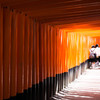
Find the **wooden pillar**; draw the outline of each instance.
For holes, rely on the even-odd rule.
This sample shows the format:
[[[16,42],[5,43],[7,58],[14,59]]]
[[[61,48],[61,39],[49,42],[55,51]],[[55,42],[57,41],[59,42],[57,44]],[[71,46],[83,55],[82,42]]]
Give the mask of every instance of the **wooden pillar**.
[[[44,74],[45,76],[44,71],[44,24],[40,24],[39,27],[39,99],[43,98],[42,99],[44,100],[44,94],[45,96],[44,91]]]
[[[0,100],[4,99],[3,98],[3,7],[2,9],[0,5]]]
[[[50,32],[51,32],[50,26],[48,26],[48,33],[47,31],[48,37],[48,66],[47,71],[48,69],[47,73],[48,71],[47,76],[50,77],[50,73],[51,61],[51,51],[50,53],[51,49],[51,36]]]
[[[49,24],[47,28],[47,35],[48,33],[47,38],[47,42],[48,40],[47,45],[47,49],[48,47],[47,51],[48,49],[47,54],[47,65],[48,63],[47,72],[47,78],[48,76],[47,81],[47,100],[49,99],[50,95],[50,87],[51,89],[50,84],[50,80],[51,74],[50,76],[51,72],[50,74],[51,70],[50,72],[51,62],[51,30]]]
[[[4,35],[3,40],[4,38],[3,43],[4,41],[3,48],[3,52],[4,50],[3,55],[4,53],[3,57],[4,67],[3,66],[4,70],[4,79],[3,77],[4,80],[4,84],[3,82],[4,85],[3,90],[4,88],[3,94],[4,92],[4,99],[6,99],[10,98],[10,78],[11,64],[11,13],[9,9],[7,8],[3,8],[3,37]]]
[[[60,36],[60,32],[58,28],[57,31],[57,68],[58,80],[58,91],[62,90],[61,89],[61,83],[60,85],[61,81],[61,74],[60,71],[61,73],[61,69],[60,62],[61,64],[60,57],[60,41],[61,43],[60,39],[61,37]]]
[[[51,96],[53,96],[53,75],[54,69],[53,71],[54,63],[54,51],[53,44],[54,46],[53,42],[54,43],[53,37],[54,38],[53,36],[54,32],[53,31],[53,27],[51,27],[51,34],[50,32],[51,38],[51,64],[50,69],[51,73],[50,71],[51,76],[50,79],[51,77],[50,82],[50,86]]]
[[[37,58],[36,61],[37,59],[36,63],[37,67],[36,68],[36,73],[37,71],[36,76],[36,82],[38,85],[39,81],[39,23],[37,21],[36,26],[36,37],[37,41],[36,39],[37,45],[36,46],[37,52],[36,57],[37,55]]]
[[[47,49],[48,45],[48,27],[45,23],[44,32],[44,94],[45,92],[44,96],[45,94],[45,99],[43,100],[47,100],[47,72],[48,70],[47,71],[48,63],[48,58],[47,60],[48,56],[47,57],[48,53],[48,47]]]
[[[56,76],[57,74],[57,30],[56,28],[55,35],[55,62],[56,70],[55,68],[56,72]]]
[[[15,11],[12,12],[11,26],[11,96],[16,96],[17,92],[17,15]]]
[[[28,89],[29,77],[29,40],[30,28],[29,30],[30,26],[29,19],[26,15],[25,17],[25,27],[24,40],[24,89]]]
[[[54,46],[53,44],[54,52],[54,57],[53,55],[54,59],[54,68],[53,66],[54,71],[54,75],[52,76],[56,77],[56,29],[54,29],[53,40],[54,38],[54,44],[53,42]]]
[[[58,46],[58,39],[59,33],[57,28],[56,36],[57,34],[56,38],[56,42],[57,48],[56,47],[57,55],[57,70],[56,68],[57,72],[57,89],[56,89],[58,93],[59,89],[59,75],[58,77],[59,73],[59,61],[58,56],[59,58]]]
[[[34,20],[30,19],[30,33],[29,37],[30,35],[29,43],[30,41],[29,46],[30,44],[29,51],[29,88],[33,87],[32,86],[32,76],[33,70],[32,72],[33,62],[33,21]]]
[[[51,34],[50,32],[51,36],[51,68],[50,66],[51,73],[51,77],[53,77],[53,72],[54,63],[53,60],[54,62],[53,52],[54,54],[53,49],[54,49],[53,46],[54,45],[53,42],[54,42],[53,39],[54,38],[53,35],[54,34],[53,31],[53,27],[51,27]]]
[[[48,78],[47,77],[47,49],[48,51],[47,46],[47,35],[48,37],[47,32],[47,25],[45,23],[44,32],[44,79]]]
[[[59,74],[59,48],[58,47],[59,43],[58,39],[59,41],[59,32],[57,28],[57,74]]]
[[[37,51],[36,44],[37,44],[36,39],[37,41],[36,36],[36,22],[34,20],[33,27],[33,69],[32,67],[33,72],[32,77],[32,81],[33,85],[36,85],[36,60],[37,62],[36,58],[37,60],[37,56],[36,53],[37,55]]]
[[[18,29],[17,32],[18,36],[17,41],[18,41],[17,46],[17,66],[18,70],[17,79],[18,87],[17,85],[18,91],[18,93],[23,93],[24,87],[24,26],[25,22],[24,24],[25,20],[25,16],[22,14],[18,14],[18,19],[17,23],[18,27],[17,25]]]
[[[44,24],[41,24],[41,27],[39,37],[40,37],[39,41],[39,45],[40,51],[39,50],[40,54],[40,64],[39,71],[40,75],[39,73],[39,78],[40,82],[43,82],[44,78]]]
[[[32,97],[33,99],[37,99],[36,91],[37,93],[36,89],[37,91],[36,84],[36,79],[37,75],[36,77],[37,70],[36,72],[37,63],[36,60],[37,62],[37,50],[36,45],[37,47],[37,43],[36,39],[37,41],[36,35],[37,37],[36,32],[36,23],[34,19],[33,22],[33,58],[32,63],[33,61],[32,72],[32,86],[33,84],[32,93]]]
[[[54,58],[53,62],[54,60],[53,67],[53,71],[54,69],[53,74],[53,96],[56,92],[56,85],[57,87],[56,82],[56,29],[54,27],[53,37],[53,41],[54,39],[53,44],[53,49],[54,47],[53,52],[54,52],[53,55],[53,60]]]

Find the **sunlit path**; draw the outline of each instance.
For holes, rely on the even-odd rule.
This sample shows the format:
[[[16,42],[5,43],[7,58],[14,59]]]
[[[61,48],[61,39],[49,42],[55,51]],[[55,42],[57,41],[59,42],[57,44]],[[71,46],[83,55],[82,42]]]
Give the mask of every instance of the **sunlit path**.
[[[93,69],[87,69],[86,72],[79,76],[79,78],[75,80],[75,81],[70,84],[69,85],[68,87],[64,89],[60,92],[55,95],[52,99],[53,100],[92,100],[90,99],[95,100],[100,100],[100,71],[99,67],[97,67]]]

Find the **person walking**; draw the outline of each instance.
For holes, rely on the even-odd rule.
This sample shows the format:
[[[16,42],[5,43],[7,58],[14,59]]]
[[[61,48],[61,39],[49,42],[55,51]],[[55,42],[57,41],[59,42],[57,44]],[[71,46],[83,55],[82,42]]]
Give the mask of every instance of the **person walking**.
[[[95,46],[93,45],[90,50],[89,61],[89,68],[94,68],[95,67],[96,57]]]
[[[96,44],[95,49],[96,58],[97,62],[96,61],[96,66],[100,65],[100,48],[98,44]]]

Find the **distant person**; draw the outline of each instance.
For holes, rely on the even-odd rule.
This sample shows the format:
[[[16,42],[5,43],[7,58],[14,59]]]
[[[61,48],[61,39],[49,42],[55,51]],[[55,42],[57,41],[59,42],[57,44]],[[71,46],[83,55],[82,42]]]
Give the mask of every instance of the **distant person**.
[[[100,49],[98,44],[96,44],[95,48],[96,58],[99,58],[100,56]]]
[[[99,60],[99,66],[100,64],[100,48],[98,44],[96,44],[95,49],[96,57],[98,63]]]
[[[96,49],[94,45],[93,45],[90,50],[90,53],[89,58],[92,59],[96,58],[96,54],[95,49]]]
[[[93,45],[90,50],[89,61],[89,63],[91,63],[89,67],[90,69],[90,67],[94,68],[96,60],[96,55],[95,50],[95,46]]]

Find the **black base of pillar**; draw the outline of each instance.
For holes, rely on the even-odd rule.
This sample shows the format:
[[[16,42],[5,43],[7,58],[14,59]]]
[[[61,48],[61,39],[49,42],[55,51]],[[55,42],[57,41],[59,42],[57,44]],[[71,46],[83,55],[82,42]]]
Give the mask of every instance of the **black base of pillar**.
[[[70,70],[69,68],[68,75],[68,81],[70,84],[73,80],[73,68],[71,68]]]
[[[44,100],[48,100],[47,97],[48,93],[47,95],[47,79],[45,79],[44,82]]]
[[[53,77],[50,77],[50,97],[54,96],[53,95]]]
[[[68,86],[68,72],[65,72],[64,75],[64,88]]]
[[[44,99],[45,97],[44,91],[45,93],[44,86],[44,82],[40,82],[39,85],[39,94],[36,96],[39,97],[39,100],[46,100]]]
[[[51,95],[50,92],[51,94],[50,89],[50,77],[48,77],[47,80],[47,100],[49,100],[49,99]]]
[[[53,95],[55,95],[57,86],[56,83],[56,77],[57,79],[56,75],[54,78],[53,76]]]
[[[68,70],[70,71],[60,74],[58,74],[54,77],[49,77],[42,82],[41,82],[38,84],[32,86],[32,88],[27,89],[29,90],[23,90],[25,91],[21,94],[17,94],[17,96],[13,97],[12,97],[9,99],[7,100],[50,100],[50,98],[58,92],[62,90],[64,88],[68,86],[68,83],[70,83],[76,79],[80,75],[84,72],[87,67],[88,69],[89,62],[88,60],[86,61],[85,62],[80,64],[80,66],[76,66],[70,69]]]

